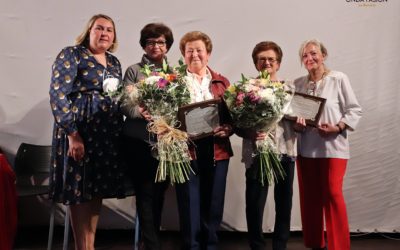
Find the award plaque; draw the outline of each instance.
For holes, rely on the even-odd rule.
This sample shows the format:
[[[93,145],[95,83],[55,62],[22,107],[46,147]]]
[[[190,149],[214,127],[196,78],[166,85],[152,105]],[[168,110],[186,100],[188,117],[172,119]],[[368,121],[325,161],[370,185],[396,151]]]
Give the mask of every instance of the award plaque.
[[[221,101],[220,99],[214,99],[206,101],[191,104],[180,107],[178,111],[178,120],[180,121],[180,125],[179,129],[186,131],[190,139],[194,140],[198,139],[212,135],[215,128],[220,125],[220,119],[219,112]]]
[[[295,92],[287,111],[286,112],[284,118],[291,120],[296,120],[298,116],[306,119],[306,125],[311,126],[317,127],[323,109],[327,99],[319,97],[305,94],[301,93]]]

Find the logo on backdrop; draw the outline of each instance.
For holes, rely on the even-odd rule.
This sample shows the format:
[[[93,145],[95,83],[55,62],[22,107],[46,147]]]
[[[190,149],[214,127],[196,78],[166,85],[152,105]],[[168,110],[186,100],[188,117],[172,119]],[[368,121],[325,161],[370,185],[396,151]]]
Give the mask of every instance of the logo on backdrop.
[[[388,0],[344,0],[348,3],[352,3],[358,6],[359,7],[375,7],[379,5],[382,5],[390,1]]]

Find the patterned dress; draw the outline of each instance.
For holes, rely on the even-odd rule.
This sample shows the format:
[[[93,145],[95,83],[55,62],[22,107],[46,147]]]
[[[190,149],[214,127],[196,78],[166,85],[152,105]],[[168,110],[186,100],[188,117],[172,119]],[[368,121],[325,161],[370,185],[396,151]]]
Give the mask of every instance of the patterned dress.
[[[51,108],[55,119],[52,146],[53,144],[50,183],[50,196],[53,200],[67,204],[78,204],[90,200],[95,197],[107,198],[116,197],[123,197],[123,182],[124,170],[119,161],[119,137],[123,121],[122,116],[118,111],[118,105],[103,93],[103,80],[110,77],[121,79],[121,66],[117,58],[106,52],[107,68],[98,63],[89,50],[83,46],[65,47],[57,57],[52,68],[51,86],[49,91]],[[84,158],[78,162],[67,156],[68,148],[68,139],[67,135],[77,130],[84,142],[85,154]]]

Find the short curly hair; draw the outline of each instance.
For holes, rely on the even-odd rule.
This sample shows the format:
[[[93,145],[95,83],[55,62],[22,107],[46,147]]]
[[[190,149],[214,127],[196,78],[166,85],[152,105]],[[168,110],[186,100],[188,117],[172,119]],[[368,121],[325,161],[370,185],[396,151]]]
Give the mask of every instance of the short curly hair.
[[[149,23],[142,28],[139,42],[141,46],[144,49],[146,47],[146,43],[149,38],[157,38],[163,35],[165,37],[166,41],[167,50],[169,50],[171,47],[174,41],[172,30],[169,27],[162,23]]]
[[[207,53],[211,54],[213,46],[210,37],[206,34],[200,31],[192,31],[187,33],[181,38],[180,43],[180,50],[182,55],[186,54],[185,53],[185,47],[188,42],[191,42],[199,40],[203,41],[205,45]]]
[[[265,51],[269,50],[273,50],[276,54],[277,58],[275,59],[280,63],[281,63],[283,55],[283,53],[281,49],[275,42],[269,41],[262,41],[255,46],[252,53],[252,58],[255,66],[257,66],[257,62],[258,58],[257,57],[259,53]]]

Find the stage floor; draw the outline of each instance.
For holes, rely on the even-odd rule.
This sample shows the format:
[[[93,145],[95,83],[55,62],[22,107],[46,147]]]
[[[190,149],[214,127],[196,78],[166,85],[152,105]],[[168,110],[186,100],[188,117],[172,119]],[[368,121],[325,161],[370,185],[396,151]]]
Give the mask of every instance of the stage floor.
[[[400,250],[400,234],[385,234],[375,233],[373,234],[352,234],[351,239],[351,250]],[[98,231],[96,238],[96,250],[133,250],[134,230],[105,230],[103,229]],[[37,227],[20,228],[16,239],[15,250],[42,250],[47,248],[47,228]],[[242,232],[230,232],[222,231],[220,234],[220,239],[219,250],[244,250],[249,249],[247,242],[246,233]],[[180,242],[179,233],[175,231],[162,231],[163,250],[179,250]],[[303,250],[308,249],[303,246],[301,232],[292,232],[288,245],[288,250]],[[62,249],[63,233],[63,227],[56,227],[53,242],[53,249],[58,250]],[[267,245],[266,249],[271,249],[271,234],[265,234]],[[69,249],[73,249],[73,242],[71,236],[69,245]]]

